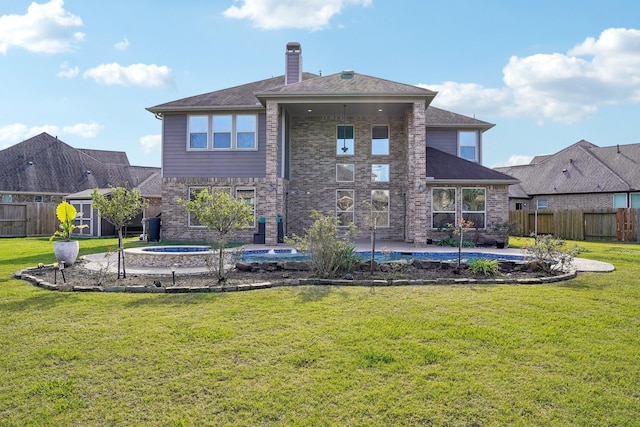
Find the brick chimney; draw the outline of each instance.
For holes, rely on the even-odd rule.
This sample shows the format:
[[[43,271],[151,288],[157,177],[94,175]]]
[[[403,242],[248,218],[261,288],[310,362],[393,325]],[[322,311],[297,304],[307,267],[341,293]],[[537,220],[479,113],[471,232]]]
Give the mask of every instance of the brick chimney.
[[[285,77],[285,85],[298,82],[302,80],[302,64],[301,47],[300,43],[296,42],[289,42],[286,47],[286,54]]]

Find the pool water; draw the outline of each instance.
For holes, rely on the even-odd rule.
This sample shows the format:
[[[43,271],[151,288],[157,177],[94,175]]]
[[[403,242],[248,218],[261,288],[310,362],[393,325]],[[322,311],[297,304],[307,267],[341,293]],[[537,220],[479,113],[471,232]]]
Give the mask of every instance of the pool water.
[[[384,262],[404,260],[409,261],[413,259],[421,260],[444,261],[458,261],[458,252],[380,252],[376,251],[373,259],[377,262]],[[239,260],[243,262],[266,262],[289,261],[304,261],[307,259],[305,255],[294,250],[260,250],[244,251]],[[518,255],[510,255],[474,252],[463,252],[461,261],[466,262],[470,259],[493,259],[505,261],[522,261],[525,257]],[[360,260],[367,261],[371,259],[371,251],[355,252]]]

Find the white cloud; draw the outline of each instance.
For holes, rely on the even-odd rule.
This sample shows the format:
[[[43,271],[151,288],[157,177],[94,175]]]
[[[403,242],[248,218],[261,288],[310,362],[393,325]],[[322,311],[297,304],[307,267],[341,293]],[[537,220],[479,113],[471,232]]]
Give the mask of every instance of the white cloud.
[[[103,64],[89,70],[83,74],[83,78],[92,78],[99,83],[109,85],[135,86],[152,87],[159,87],[172,86],[173,80],[171,69],[166,66],[160,66],[153,64],[135,64],[128,66],[123,66],[117,63]]]
[[[524,155],[513,155],[508,158],[506,166],[512,166],[529,164],[533,158],[532,156]]]
[[[120,50],[125,50],[127,49],[129,45],[129,41],[128,40],[125,36],[123,40],[124,41],[117,42],[114,46],[115,49]]]
[[[449,82],[439,85],[419,85],[440,92],[433,104],[468,114],[496,114],[515,117],[531,117],[541,123],[546,119],[559,122],[574,123],[585,119],[597,111],[598,106],[640,102],[640,30],[612,28],[602,32],[597,40],[590,37],[565,53],[542,53],[521,58],[513,55],[503,70],[504,88],[486,88],[480,85]]]
[[[75,78],[79,73],[79,69],[77,66],[71,67],[70,68],[68,62],[64,61],[60,66],[60,70],[56,75],[59,77],[71,79],[71,78]]]
[[[160,133],[155,135],[148,135],[142,136],[139,140],[143,153],[149,153],[157,149],[161,146],[161,137]]]
[[[314,31],[321,30],[327,26],[334,15],[340,14],[343,7],[351,4],[365,6],[369,6],[372,0],[290,0],[286,1],[278,0],[239,0],[243,4],[239,7],[234,5],[225,10],[223,14],[226,18],[249,19],[255,27],[268,30],[288,28],[305,29]]]
[[[19,123],[0,126],[0,144],[5,148],[41,133],[46,132],[54,136],[72,135],[84,138],[94,138],[103,129],[102,125],[95,123],[80,123],[73,125],[65,126],[61,127],[56,125],[44,125],[28,127],[27,125]]]
[[[74,44],[84,38],[84,33],[78,32],[73,32],[72,28],[83,26],[81,18],[63,9],[64,0],[51,0],[46,4],[31,3],[25,15],[0,15],[0,53],[6,54],[9,47],[20,47],[32,52],[50,54],[64,52],[70,50]]]

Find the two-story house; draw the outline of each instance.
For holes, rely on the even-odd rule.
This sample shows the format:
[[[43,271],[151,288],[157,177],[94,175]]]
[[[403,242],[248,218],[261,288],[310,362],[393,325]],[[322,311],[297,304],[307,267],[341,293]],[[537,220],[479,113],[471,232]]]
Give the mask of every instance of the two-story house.
[[[162,121],[163,239],[206,240],[206,229],[192,219],[176,201],[204,188],[228,191],[253,205],[256,221],[237,237],[249,240],[261,231],[260,220],[264,221],[264,240],[269,245],[280,241],[278,231],[301,234],[310,223],[312,211],[335,212],[342,226],[354,221],[364,236],[366,218],[372,211],[378,219],[379,238],[407,241],[421,247],[430,238],[440,238],[443,229],[461,217],[473,221],[476,229],[489,232],[491,223],[508,220],[508,186],[518,181],[509,176],[482,166],[482,135],[492,124],[429,106],[437,92],[349,71],[323,76],[302,72],[301,44],[289,43],[285,49],[285,75],[174,101],[148,108]]]

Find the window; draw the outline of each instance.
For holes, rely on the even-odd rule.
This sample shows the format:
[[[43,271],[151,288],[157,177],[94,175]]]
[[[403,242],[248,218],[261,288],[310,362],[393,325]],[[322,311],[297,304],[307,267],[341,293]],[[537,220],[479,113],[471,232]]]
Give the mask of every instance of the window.
[[[616,208],[626,208],[627,206],[627,195],[628,194],[624,193],[613,194],[613,207]]]
[[[337,138],[336,151],[337,155],[354,155],[354,129],[353,125],[337,125]]]
[[[336,190],[336,213],[338,220],[338,226],[344,227],[349,226],[350,223],[354,222],[354,190]]]
[[[189,149],[208,149],[208,116],[189,116]]]
[[[640,193],[634,193],[630,194],[630,207],[633,208],[640,208]]]
[[[228,149],[232,148],[232,115],[214,115],[213,118],[213,149]]]
[[[537,200],[537,209],[546,209],[547,207],[547,200]]]
[[[256,115],[236,115],[237,143],[236,145],[238,149],[254,149],[256,145]]]
[[[355,169],[354,164],[336,164],[336,182],[354,182],[354,173]]]
[[[472,227],[478,229],[486,227],[485,221],[486,215],[486,192],[485,188],[462,188],[462,217],[467,221],[474,222]]]
[[[2,197],[2,203],[12,203],[12,195],[10,194],[3,194]]]
[[[247,224],[247,227],[255,227],[255,209],[256,205],[255,200],[255,188],[236,188],[236,197],[244,201],[244,202],[252,207],[254,220],[253,223]]]
[[[515,205],[515,210],[523,210],[523,203],[521,202],[516,202]]]
[[[257,147],[257,115],[240,115],[189,115],[188,150],[204,150],[208,149],[229,150],[235,149],[242,150],[255,150]]]
[[[41,195],[37,195],[35,196],[34,197],[34,202],[39,203],[43,202],[43,196]]]
[[[188,215],[188,226],[191,227],[195,227],[204,228],[205,226],[200,222],[196,219],[196,217],[189,212]],[[206,188],[207,187],[189,187],[188,192],[189,190],[189,200],[195,200],[197,196],[200,192]]]
[[[371,212],[372,218],[376,218],[376,223],[378,227],[389,227],[389,206],[390,208],[389,190],[373,190],[371,193]]]
[[[371,155],[389,155],[389,127],[386,125],[374,125],[372,128],[372,132]]]
[[[232,196],[231,187],[213,187],[212,189],[212,193],[219,192],[224,192],[228,194],[230,196]]]
[[[371,179],[374,182],[389,182],[389,164],[372,164]]]
[[[478,131],[460,131],[458,134],[459,156],[460,157],[466,160],[473,161],[478,161]]]
[[[456,192],[455,188],[434,188],[432,191],[432,228],[447,228],[449,224],[455,224],[456,215],[455,214],[455,202]]]

